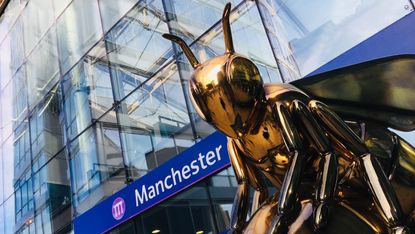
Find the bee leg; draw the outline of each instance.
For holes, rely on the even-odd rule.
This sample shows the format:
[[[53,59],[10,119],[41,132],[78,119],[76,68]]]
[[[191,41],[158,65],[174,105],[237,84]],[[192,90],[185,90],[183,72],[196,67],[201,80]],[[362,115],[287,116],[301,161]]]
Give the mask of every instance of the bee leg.
[[[238,185],[237,191],[232,208],[231,217],[231,233],[242,233],[245,226],[249,208],[249,187],[251,186],[256,189],[252,206],[253,213],[267,198],[268,196],[268,191],[266,186],[264,182],[257,169],[255,168],[244,160],[245,155],[239,150],[233,139],[228,138],[228,150],[231,161],[232,167],[234,170]]]
[[[298,189],[300,184],[305,161],[305,157],[303,147],[303,143],[292,120],[289,112],[282,103],[277,103],[273,106],[274,110],[274,117],[277,121],[278,125],[281,130],[284,140],[290,154],[291,154],[289,166],[286,173],[280,190],[278,195],[277,214],[272,220],[268,233],[287,233],[288,227],[295,219],[298,215],[298,209],[299,205],[298,198]]]
[[[257,180],[254,182],[250,182],[253,187],[254,187],[255,191],[253,197],[251,208],[251,216],[256,212],[261,205],[265,203],[268,198],[269,194],[268,195],[268,190],[264,181],[263,181],[261,176],[259,170],[251,166],[249,170],[253,175],[254,176],[250,176],[250,181],[254,180],[253,179]]]
[[[265,182],[258,168],[254,167],[252,164],[248,163],[245,164],[246,167],[248,176],[249,184],[255,189],[252,202],[251,209],[251,215],[256,212],[256,211],[268,198],[268,190]]]
[[[329,217],[330,206],[334,199],[337,183],[337,178],[338,172],[336,155],[333,152],[330,142],[321,128],[305,104],[297,100],[296,100],[291,103],[290,110],[294,120],[298,127],[306,131],[303,131],[305,136],[319,153],[320,161],[318,171],[313,210],[313,221],[314,229],[317,230],[324,227],[327,223]]]
[[[390,229],[391,233],[409,233],[408,228],[403,223],[403,213],[395,192],[392,187],[385,173],[377,160],[368,150],[365,145],[357,135],[347,126],[343,120],[339,117],[324,104],[317,101],[312,101],[308,104],[309,108],[317,119],[324,127],[335,139],[340,144],[345,145],[356,158],[359,166],[359,170],[363,175],[366,182],[372,194],[373,198],[385,221],[385,222]]]

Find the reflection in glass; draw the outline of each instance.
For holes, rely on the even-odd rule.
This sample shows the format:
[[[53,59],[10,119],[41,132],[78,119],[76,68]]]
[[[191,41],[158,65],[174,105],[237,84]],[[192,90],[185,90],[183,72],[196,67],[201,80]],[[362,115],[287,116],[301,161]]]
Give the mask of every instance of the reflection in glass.
[[[113,98],[108,66],[103,43],[100,43],[83,58],[63,79],[64,97],[64,105],[66,117],[67,134],[70,140],[90,125],[92,122],[100,117],[113,106]],[[115,122],[115,113],[112,111],[106,116]]]
[[[111,122],[98,122],[84,132],[72,142],[70,150],[71,158],[70,162],[71,166],[73,181],[74,201],[77,208],[77,213],[81,214],[103,199],[113,193],[108,191],[118,191],[121,187],[125,186],[126,179],[120,143],[118,128]],[[102,119],[105,121],[105,117]]]
[[[5,228],[5,232],[3,233],[13,233],[14,229],[15,221],[15,198],[14,196],[10,196],[4,203],[4,217],[1,218],[4,218]]]
[[[45,162],[49,160],[64,147],[64,141],[62,131],[63,130],[62,125],[61,93],[58,85],[56,85],[44,98],[41,103],[33,111],[29,121],[30,121],[31,145],[34,164],[38,164],[37,167],[42,167]],[[37,161],[39,157],[41,161]]]
[[[6,141],[5,139],[1,148],[2,149],[3,165],[3,190],[4,198],[6,199],[13,194],[14,190],[14,179],[15,179],[14,175],[15,165],[14,160],[15,158],[14,153],[15,155],[15,150],[13,147],[13,137],[11,136]]]
[[[16,217],[15,217],[17,222],[24,220],[28,213],[33,211],[34,205],[33,194],[32,179],[30,174],[31,170],[27,170],[24,175],[23,174],[21,178],[15,177],[16,181],[15,186],[14,184],[15,194],[15,207]]]
[[[19,17],[19,18],[11,30],[7,40],[9,40],[10,46],[5,48],[13,48],[10,50],[12,50],[10,54],[10,74],[13,75],[23,62],[24,56],[23,35],[23,28],[22,17]]]
[[[54,14],[51,0],[29,0],[23,12],[24,26],[24,39],[26,55],[30,52],[54,21]]]
[[[33,168],[35,172],[33,176],[33,190],[36,207],[35,207],[37,215],[34,218],[34,222],[39,233],[55,233],[58,231],[70,230],[71,214],[71,201],[70,184],[67,160],[65,151],[62,151],[45,165],[44,164],[45,157],[41,156],[34,159],[33,164]]]
[[[3,218],[1,219],[0,220],[0,232],[5,233],[5,220]],[[0,209],[0,217],[2,217],[6,216],[4,215],[3,200],[1,200]]]
[[[293,51],[288,40],[287,35],[286,26],[281,18],[280,14],[276,14],[279,9],[275,6],[275,0],[261,0],[257,3],[264,24],[269,41],[275,56],[277,59],[278,66],[282,74],[283,81],[288,82],[300,78],[300,75],[297,63],[294,58]]]
[[[25,68],[21,67],[14,76],[5,87],[0,95],[0,103],[2,107],[1,114],[1,130],[3,139],[7,139],[13,132],[22,122],[25,117],[26,119],[27,109],[27,89],[26,84]]]
[[[10,0],[8,4],[0,18],[0,43],[4,38],[7,34],[7,33],[14,24],[19,16],[23,5],[19,0]]]
[[[157,74],[154,78],[145,83],[137,90],[126,98],[121,104],[119,111],[119,120],[121,125],[123,146],[125,146],[124,155],[133,173],[133,177],[140,177],[149,169],[157,167],[180,152],[193,144],[193,137],[188,114],[184,99],[182,88],[175,63],[170,65]]]
[[[109,33],[105,38],[108,49],[113,78],[117,85],[115,90],[116,98],[118,101],[124,97],[144,81],[152,77],[160,68],[173,54],[170,42],[161,37],[162,34],[168,32],[160,2],[159,0],[147,5],[144,1],[140,1],[137,6],[132,9]]]
[[[3,182],[4,175],[3,174],[3,163],[2,153],[0,149],[0,167],[2,170],[0,170],[0,189],[1,187],[0,196],[0,204],[2,204],[4,200]],[[0,207],[0,217],[2,217],[2,211]],[[2,230],[0,225],[0,231]],[[0,224],[1,226],[1,222]]]
[[[239,54],[246,56],[256,63],[276,69],[276,64],[270,45],[269,45],[261,19],[257,9],[253,2],[245,2],[238,9],[233,11],[231,15],[231,27],[235,50]],[[202,51],[198,51],[199,56],[202,62],[203,61],[214,56],[219,55],[224,53],[224,42],[222,30],[222,25],[218,24],[217,27],[220,30],[214,30],[210,31],[200,39],[200,44],[209,48]],[[276,76],[275,78],[271,78],[271,80],[279,80]],[[265,80],[269,77],[263,77]]]
[[[182,37],[187,43],[191,43],[220,20],[222,16],[223,8],[227,2],[231,2],[233,6],[237,6],[242,0],[217,0],[213,2],[207,1],[190,0],[188,1],[174,1],[162,0],[166,13],[169,17],[170,24],[173,33]]]
[[[237,184],[233,177],[235,177],[234,172],[232,168],[228,168],[228,169],[223,170],[210,178],[211,185],[215,187],[237,187]]]
[[[18,180],[19,178],[23,176],[23,173],[27,172],[28,169],[30,165],[30,161],[31,157],[30,152],[30,148],[29,135],[28,124],[24,124],[15,131],[16,134],[13,140],[13,153],[14,161],[13,159],[14,165],[14,181]]]
[[[45,96],[56,83],[59,77],[59,70],[56,37],[55,26],[49,30],[47,34],[29,56],[27,62],[27,76],[29,95],[29,103],[30,109]]]
[[[398,0],[393,2],[386,0],[374,1],[366,0],[360,1],[356,0],[352,1],[345,1],[339,0],[327,2],[323,0],[313,1],[303,1],[261,0],[261,4],[267,7],[261,7],[261,11],[269,11],[264,13],[264,16],[272,18],[265,21],[271,20],[275,22],[282,21],[285,31],[281,35],[286,34],[287,38],[282,40],[288,40],[289,46],[292,50],[300,70],[301,75],[304,76],[381,30],[410,12],[414,10],[409,5],[407,0]],[[281,46],[287,46],[284,41]],[[268,24],[271,29],[274,26]],[[279,28],[273,28],[275,31]]]
[[[57,20],[57,27],[59,50],[59,59],[62,71],[62,73],[66,73],[84,54],[87,51],[102,37],[102,30],[100,22],[100,18],[97,0],[90,0],[86,1],[82,0],[74,0],[71,4]]]
[[[99,4],[102,17],[104,31],[106,32],[131,9],[137,2],[136,0],[119,0],[115,1],[111,0],[99,0]]]
[[[72,1],[73,0],[52,0],[55,14],[55,17],[58,18],[66,8]]]
[[[50,220],[50,212],[47,206],[41,213],[43,229],[44,233],[49,234],[53,233],[52,232],[52,229]]]
[[[0,49],[1,53],[0,60],[0,90],[1,90],[7,85],[11,78],[12,77],[10,67],[10,62],[11,54],[10,56],[11,51],[10,46],[10,38],[8,37],[2,42],[0,42]]]

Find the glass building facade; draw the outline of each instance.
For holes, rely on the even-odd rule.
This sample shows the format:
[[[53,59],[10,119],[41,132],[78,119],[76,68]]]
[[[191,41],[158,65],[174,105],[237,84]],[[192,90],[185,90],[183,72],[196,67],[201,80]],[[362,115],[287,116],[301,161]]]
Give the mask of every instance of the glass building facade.
[[[215,131],[197,116],[189,100],[186,85],[193,70],[179,47],[160,37],[164,33],[175,34],[185,39],[201,62],[224,53],[224,46],[220,19],[226,0],[10,0],[0,18],[0,233],[73,233],[72,220],[110,196]],[[255,61],[265,82],[289,82],[302,77],[413,11],[413,5],[410,0],[297,1],[273,0],[232,0],[231,24],[236,51]],[[229,228],[229,215],[235,193],[236,183],[232,169],[228,168],[142,214],[115,230],[111,233],[150,233],[158,230],[162,233],[218,233]]]

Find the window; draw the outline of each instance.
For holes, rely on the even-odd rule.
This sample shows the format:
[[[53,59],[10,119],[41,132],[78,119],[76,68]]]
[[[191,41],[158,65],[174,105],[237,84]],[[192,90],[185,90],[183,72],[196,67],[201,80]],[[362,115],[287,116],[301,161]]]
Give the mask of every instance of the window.
[[[58,79],[60,75],[59,70],[58,62],[57,49],[56,34],[55,27],[52,27],[45,36],[39,44],[35,47],[33,51],[29,56],[27,62],[27,78],[29,94],[29,101],[30,109],[33,109],[34,105],[35,105],[44,98],[45,95],[49,93],[52,87],[55,86]]]
[[[59,50],[59,59],[62,72],[65,73],[95,44],[102,36],[102,30],[100,22],[100,18],[97,0],[90,0],[86,1],[82,0],[74,0],[58,19],[57,22],[57,27]]]
[[[121,148],[118,128],[110,122],[105,122],[106,117],[103,117],[102,122],[98,122],[74,139],[69,150],[71,157],[70,163],[72,172],[73,180],[72,189],[75,193],[73,198],[79,214],[81,214],[109,195],[104,191],[117,191],[126,185],[126,178],[123,160],[121,153]]]
[[[166,64],[166,60],[174,55],[173,53],[170,42],[160,36],[164,33],[168,33],[168,29],[162,9],[161,2],[158,0],[146,5],[145,1],[141,1],[118,23],[114,27],[105,38],[108,50],[114,83],[115,99],[120,100],[127,95],[146,80],[152,77]]]
[[[102,42],[87,54],[63,79],[62,83],[64,91],[64,106],[66,117],[66,122],[68,137],[72,139],[90,125],[94,120],[98,119],[110,109],[112,108],[114,100],[113,98],[111,81],[105,51],[105,47],[103,42]],[[108,121],[115,122],[115,113],[111,110],[109,114],[107,114]]]

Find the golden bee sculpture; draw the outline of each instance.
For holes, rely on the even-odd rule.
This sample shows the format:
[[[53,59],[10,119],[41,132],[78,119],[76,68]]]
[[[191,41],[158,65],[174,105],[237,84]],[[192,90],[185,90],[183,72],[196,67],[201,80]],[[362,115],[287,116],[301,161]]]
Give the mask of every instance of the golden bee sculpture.
[[[189,86],[191,99],[199,116],[228,137],[228,150],[238,183],[237,193],[234,201],[230,224],[230,233],[312,233],[316,232],[339,233],[351,233],[358,228],[357,233],[413,233],[409,220],[411,208],[402,209],[397,193],[391,183],[391,171],[380,164],[376,155],[371,152],[358,132],[365,132],[361,124],[347,123],[327,106],[318,100],[314,100],[305,92],[290,84],[264,84],[257,67],[253,62],[234,51],[229,19],[231,9],[229,2],[224,9],[222,22],[226,51],[224,55],[218,56],[200,64],[185,42],[177,36],[164,33],[164,37],[179,44],[194,70]],[[395,146],[400,146],[400,155],[406,155],[413,164],[415,159],[413,148],[391,132],[384,132]],[[277,189],[277,193],[269,197],[265,178]],[[250,202],[249,187],[255,188],[255,192]],[[412,163],[410,169],[409,176],[413,176],[415,171]],[[403,193],[414,190],[406,186]],[[251,207],[251,218],[246,221]],[[407,204],[415,204],[412,198]],[[391,158],[387,164],[393,163]]]

